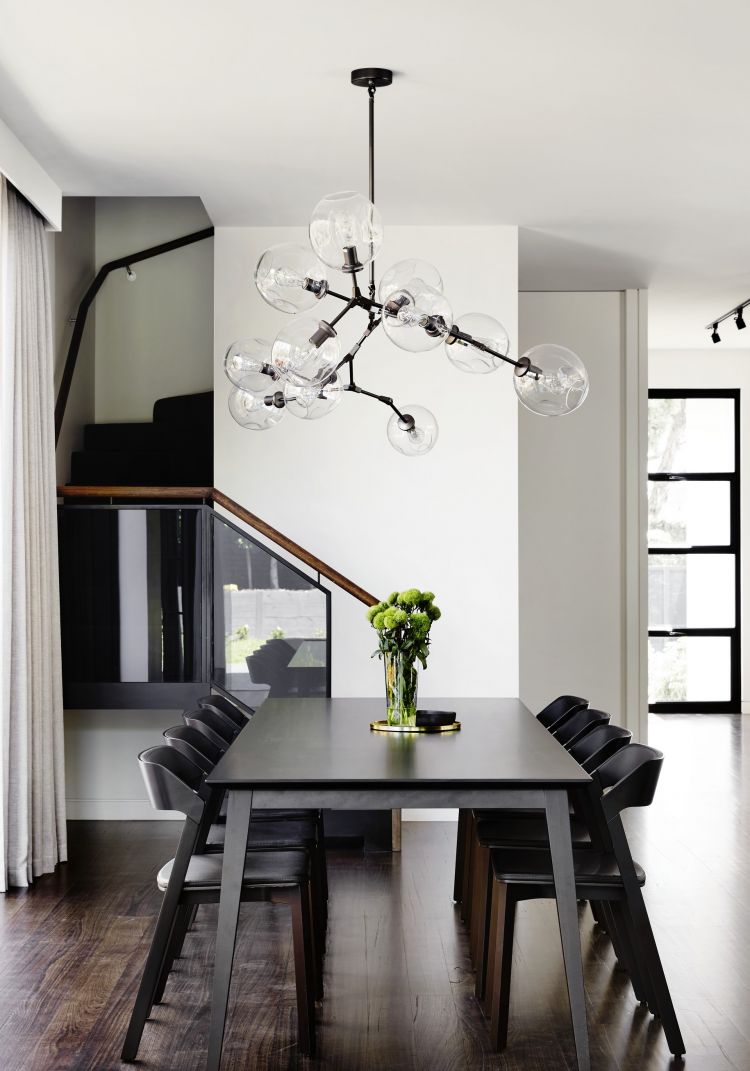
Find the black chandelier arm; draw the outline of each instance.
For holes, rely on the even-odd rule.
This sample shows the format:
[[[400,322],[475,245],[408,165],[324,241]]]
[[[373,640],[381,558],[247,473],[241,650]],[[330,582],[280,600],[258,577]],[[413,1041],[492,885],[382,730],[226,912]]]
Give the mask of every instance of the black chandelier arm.
[[[368,194],[370,203],[375,204],[374,139],[374,111],[376,87],[374,81],[370,81],[368,89],[369,134],[368,149]],[[376,291],[375,282],[375,267],[374,258],[371,257],[369,271],[369,294],[370,300],[374,300]]]
[[[353,308],[357,307],[358,303],[354,298],[347,300],[345,308],[340,311],[332,320],[328,321],[329,326],[332,327],[351,311]]]
[[[346,364],[349,363],[350,373],[350,383],[354,384],[353,373],[353,361],[359,350],[366,340],[381,323],[381,318],[377,317],[369,320],[368,324],[360,337],[354,344],[345,356],[339,362],[337,366],[336,372]]]
[[[392,398],[387,396],[368,391],[351,382],[344,389],[373,399],[378,401],[392,409],[395,414],[402,420],[405,420],[405,415],[395,404]]]
[[[450,329],[448,337],[448,342],[463,341],[481,351],[498,358],[506,363],[513,365],[519,375],[524,375],[531,371],[537,378],[544,373],[537,366],[531,365],[527,358],[522,358],[518,360],[503,354],[470,335],[461,331],[457,324]]]

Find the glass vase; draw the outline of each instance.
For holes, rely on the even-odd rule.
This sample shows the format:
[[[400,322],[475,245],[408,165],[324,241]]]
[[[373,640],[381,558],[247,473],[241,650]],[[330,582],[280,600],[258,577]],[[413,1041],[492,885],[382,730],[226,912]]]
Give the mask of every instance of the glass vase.
[[[418,672],[416,664],[401,652],[384,652],[383,657],[384,661],[387,709],[387,723],[393,725],[414,726],[416,722]]]

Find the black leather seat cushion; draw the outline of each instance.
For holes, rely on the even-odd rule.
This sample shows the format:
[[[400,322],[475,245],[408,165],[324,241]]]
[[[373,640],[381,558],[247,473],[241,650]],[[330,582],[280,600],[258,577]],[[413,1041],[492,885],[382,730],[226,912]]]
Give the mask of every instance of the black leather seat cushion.
[[[306,881],[309,876],[308,855],[304,851],[264,852],[260,851],[247,854],[243,881],[246,885],[257,886],[292,885]],[[188,868],[184,888],[220,888],[221,881],[223,854],[193,855]],[[165,891],[169,881],[174,860],[172,859],[162,867],[157,876],[157,882],[161,891]]]
[[[545,818],[537,815],[498,819],[484,819],[477,822],[476,831],[481,843],[487,845],[496,845],[515,844],[544,846],[549,843]],[[590,845],[590,836],[586,825],[578,819],[571,817],[571,833],[573,844],[584,847]]]
[[[248,849],[295,848],[311,848],[315,842],[315,828],[312,822],[304,820],[294,822],[280,821],[251,823],[248,840]],[[211,826],[207,842],[207,849],[222,848],[225,842],[226,826],[220,823]]]
[[[498,848],[491,851],[491,864],[496,878],[507,883],[515,883],[549,885],[554,884],[549,851]],[[619,869],[613,855],[589,850],[573,851],[576,881],[582,884],[595,885],[599,884],[608,886],[621,884]],[[646,876],[641,866],[635,862],[636,875],[640,885],[644,885]]]

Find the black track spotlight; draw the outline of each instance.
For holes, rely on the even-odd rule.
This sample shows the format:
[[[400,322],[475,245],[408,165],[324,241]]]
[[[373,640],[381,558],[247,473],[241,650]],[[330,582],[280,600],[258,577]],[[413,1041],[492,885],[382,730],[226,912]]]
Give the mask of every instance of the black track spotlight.
[[[736,313],[735,320],[736,326],[738,330],[742,330],[747,326],[743,317],[743,309],[739,308]]]
[[[718,332],[718,325],[716,322],[713,326],[713,331],[711,335],[711,339],[714,344],[721,342],[720,336]]]

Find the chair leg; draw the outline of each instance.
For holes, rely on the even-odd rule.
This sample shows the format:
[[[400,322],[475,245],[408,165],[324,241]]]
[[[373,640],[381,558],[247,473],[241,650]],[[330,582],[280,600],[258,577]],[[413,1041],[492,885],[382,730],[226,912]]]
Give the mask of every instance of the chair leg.
[[[656,1000],[649,975],[642,958],[637,938],[632,929],[628,912],[622,902],[611,902],[610,908],[614,924],[618,930],[621,945],[626,949],[627,968],[630,975],[634,993],[639,1003],[649,1008],[656,1015]]]
[[[628,893],[627,907],[630,917],[630,927],[636,938],[644,966],[650,981],[650,987],[653,992],[656,1013],[661,1020],[670,1051],[676,1058],[685,1055],[685,1047],[651,926],[650,921],[640,888]]]
[[[617,959],[621,967],[628,973],[636,1000],[641,1004],[648,1004],[647,990],[632,943],[628,927],[624,923],[622,915],[616,902],[601,902],[600,907],[607,921],[607,927]]]
[[[318,811],[315,820],[317,846],[320,858],[323,899],[326,905],[329,897],[327,871],[327,866],[325,846],[325,835],[323,817],[322,811]]]
[[[320,901],[321,896],[318,884],[319,876],[316,872],[314,860],[311,867],[311,874],[309,892],[309,910],[313,939],[313,947],[315,963],[315,1000],[323,1000],[323,965],[326,935],[325,924],[321,916],[322,908]]]
[[[177,915],[184,880],[196,841],[198,828],[195,823],[188,819],[184,826],[173,864],[168,886],[163,898],[157,922],[122,1049],[121,1058],[124,1062],[133,1062],[136,1058],[145,1023],[150,1013]]]
[[[187,928],[188,931],[192,930],[198,910],[200,905],[196,903],[190,906],[190,914]]]
[[[458,819],[456,843],[456,853],[454,877],[453,897],[454,903],[460,903],[462,896],[466,848],[466,837],[467,817],[468,813],[466,809],[460,809],[458,815]]]
[[[474,894],[474,903],[472,909],[473,949],[473,957],[475,972],[475,995],[480,1002],[484,995],[486,972],[487,947],[492,874],[490,864],[490,851],[488,846],[477,844],[475,851]]]
[[[314,997],[316,985],[315,978],[316,970],[309,885],[305,884],[293,891],[290,897],[297,1000],[299,1048],[304,1054],[312,1056],[315,1051],[315,1006]]]
[[[495,1051],[502,1051],[507,1043],[513,945],[516,903],[512,890],[502,882],[493,879],[491,901],[491,923],[490,927],[492,944],[488,956],[485,1013],[489,1012],[491,1043]]]
[[[596,901],[590,901],[589,905],[591,910],[592,915],[597,926],[604,932],[608,932],[604,919],[600,904]]]
[[[466,843],[463,872],[464,876],[461,897],[461,918],[469,928],[471,920],[472,869],[475,844],[475,824],[472,812],[469,812],[467,820]]]
[[[187,905],[183,904],[178,907],[165,957],[163,961],[159,978],[154,995],[153,1003],[157,1005],[162,1002],[165,987],[175,959],[180,957],[185,936],[189,927],[192,910],[195,905]]]

